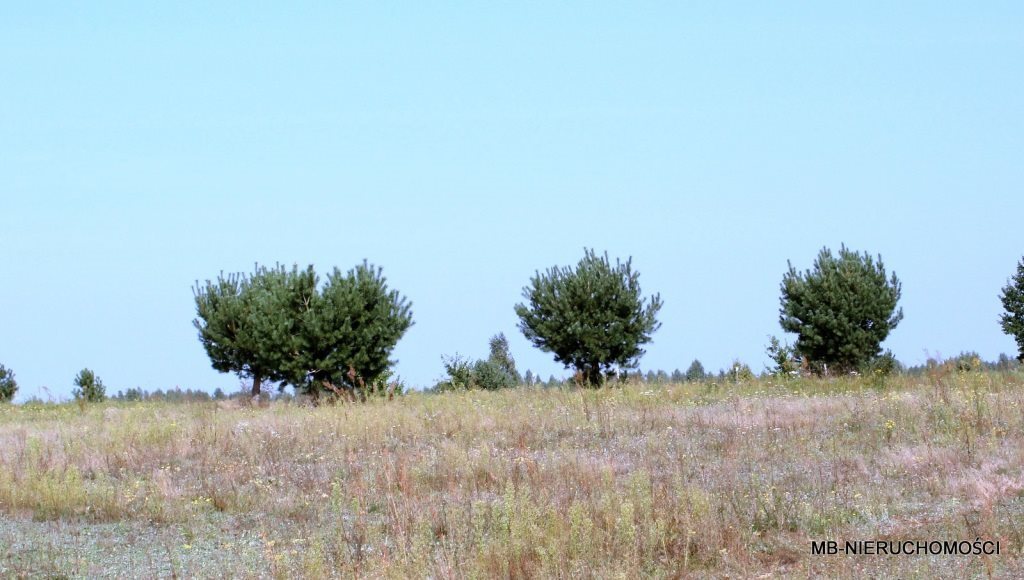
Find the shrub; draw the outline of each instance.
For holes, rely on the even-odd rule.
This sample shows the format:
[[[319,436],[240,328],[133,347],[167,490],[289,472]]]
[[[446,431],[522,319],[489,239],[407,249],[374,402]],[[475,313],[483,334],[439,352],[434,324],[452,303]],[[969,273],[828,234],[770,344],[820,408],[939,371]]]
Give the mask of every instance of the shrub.
[[[748,365],[736,359],[732,364],[726,373],[726,379],[731,382],[735,383],[746,382],[754,380],[756,376]]]
[[[14,372],[0,364],[0,403],[9,402],[14,399],[13,398],[18,389]]]
[[[794,349],[790,345],[782,343],[776,336],[769,336],[769,343],[766,348],[766,353],[775,365],[767,370],[772,374],[778,377],[789,377],[798,372],[800,368],[800,361]]]
[[[493,390],[517,386],[521,381],[504,335],[500,332],[489,340],[490,353],[487,360],[478,360],[472,363],[458,355],[443,360],[449,378],[435,387],[441,391],[478,389]],[[528,370],[529,380],[533,380],[532,374]]]
[[[451,357],[442,357],[444,367],[449,378],[438,383],[435,388],[439,391],[468,390],[474,387],[473,376],[473,365],[468,361],[457,354]]]
[[[391,369],[387,369],[366,386],[366,396],[384,397],[391,399],[395,396],[404,395],[407,389],[400,377],[396,377]]]
[[[866,372],[872,372],[886,376],[898,374],[904,372],[904,367],[891,351],[887,350],[871,361],[866,368]]]
[[[86,368],[81,370],[74,380],[76,388],[72,391],[75,399],[87,402],[101,402],[105,400],[105,387],[100,379],[92,370]]]
[[[515,387],[519,384],[514,377],[498,364],[490,360],[479,360],[472,366],[472,384],[474,388],[479,388],[487,390],[492,390]]]
[[[956,357],[947,361],[948,365],[957,372],[981,372],[986,366],[977,352],[963,352]]]
[[[811,270],[800,273],[790,264],[781,284],[780,324],[785,331],[797,334],[795,351],[808,362],[811,370],[818,373],[830,371],[842,373],[860,369],[881,353],[880,344],[897,325],[904,315],[896,306],[901,294],[901,285],[895,273],[888,279],[880,256],[874,259],[866,253],[858,254],[842,246],[836,258],[827,247],[821,250]]]
[[[553,353],[557,361],[575,369],[582,382],[591,386],[599,386],[615,367],[634,368],[644,352],[641,346],[651,341],[651,334],[660,327],[655,317],[663,304],[657,293],[648,300],[642,297],[637,272],[632,271],[631,260],[611,266],[607,254],[602,257],[588,249],[575,269],[552,267],[544,273],[537,272],[523,292],[526,303],[516,305],[515,310],[520,319],[519,329],[537,348]]]

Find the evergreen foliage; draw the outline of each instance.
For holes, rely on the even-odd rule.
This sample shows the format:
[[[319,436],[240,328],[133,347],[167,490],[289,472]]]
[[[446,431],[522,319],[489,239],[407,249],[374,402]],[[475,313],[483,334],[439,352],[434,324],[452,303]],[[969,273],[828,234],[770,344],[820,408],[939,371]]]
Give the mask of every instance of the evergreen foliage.
[[[523,377],[523,383],[527,386],[533,386],[537,380],[534,376],[531,370],[528,369]]]
[[[637,273],[632,270],[631,259],[611,265],[606,252],[602,258],[588,248],[575,269],[552,267],[544,273],[537,272],[523,292],[527,304],[516,304],[515,310],[520,319],[519,329],[536,347],[554,354],[556,359],[568,367],[573,367],[586,385],[595,386],[602,384],[605,376],[615,368],[633,368],[645,351],[640,347],[651,341],[651,334],[661,326],[655,316],[663,304],[657,293],[648,300],[642,297]]]
[[[685,374],[685,380],[689,382],[694,382],[701,381],[708,377],[703,365],[698,359],[694,359],[688,368]]]
[[[461,356],[457,354],[451,357],[442,357],[443,363],[449,379],[439,382],[435,387],[435,391],[469,390],[474,388],[475,384],[473,378],[473,365]]]
[[[263,380],[279,381],[281,389],[288,383],[318,399],[322,393],[362,398],[378,388],[377,382],[393,363],[388,359],[396,343],[412,324],[411,305],[396,290],[389,290],[381,270],[365,262],[344,274],[335,267],[321,290],[317,289],[319,280],[312,266],[287,270],[279,265],[274,268],[257,267],[252,275],[232,274],[201,286],[197,283],[194,292],[198,315],[194,323],[214,368],[222,372],[235,372],[242,378],[252,378],[252,396],[259,396]]]
[[[991,364],[991,368],[1005,372],[1015,370],[1020,367],[1021,360],[1016,358],[1012,358],[1005,353],[1000,353],[997,361]]]
[[[674,383],[680,383],[686,381],[686,375],[680,369],[675,369],[671,374],[671,381]]]
[[[887,350],[873,359],[862,369],[864,373],[874,376],[886,377],[904,372],[904,367],[890,350]]]
[[[0,364],[0,403],[9,402],[13,399],[18,389],[14,372]]]
[[[515,361],[510,351],[508,341],[503,332],[500,332],[489,340],[489,354],[488,361],[510,378],[513,385],[521,383],[522,379],[516,368]]]
[[[235,372],[239,377],[252,379],[252,396],[259,396],[264,379],[283,383],[288,380],[287,366],[296,353],[295,337],[302,317],[316,291],[317,278],[311,266],[300,272],[296,266],[289,271],[280,265],[273,268],[257,266],[254,273],[248,276],[241,274],[220,275],[215,283],[209,280],[202,287],[197,283],[193,290],[198,316],[193,323],[199,332],[199,337],[211,361],[213,368],[221,372]]]
[[[365,398],[372,386],[395,362],[388,359],[398,341],[412,324],[411,304],[396,290],[389,290],[381,269],[365,262],[344,274],[335,267],[321,293],[313,295],[311,303],[301,320],[298,342],[290,363],[286,365],[290,383],[317,399],[324,392],[339,395],[347,390],[349,396]]]
[[[136,387],[134,388],[128,388],[123,394],[120,390],[113,398],[114,400],[133,401],[141,401],[146,399],[146,393],[140,388]]]
[[[523,382],[516,369],[514,359],[510,353],[507,340],[502,332],[491,338],[489,342],[490,353],[488,359],[476,361],[472,363],[458,355],[444,359],[444,365],[449,378],[436,385],[438,391],[479,389],[490,390],[514,387]],[[532,373],[527,370],[527,385],[533,380]]]
[[[493,390],[505,388],[511,388],[518,385],[519,381],[504,368],[490,359],[488,360],[479,360],[474,363],[472,371],[472,379],[474,388],[481,388],[487,390]]]
[[[729,381],[734,383],[747,382],[755,379],[756,377],[751,368],[746,364],[736,359],[725,374],[725,378]]]
[[[784,330],[798,335],[794,348],[796,353],[807,361],[812,371],[819,373],[829,371],[842,373],[862,369],[881,353],[880,344],[897,325],[903,316],[902,309],[896,309],[901,293],[901,284],[894,272],[888,279],[880,256],[874,259],[866,253],[860,254],[842,246],[837,257],[826,247],[821,250],[811,270],[800,273],[790,263],[781,285],[780,324]]]
[[[74,383],[76,387],[73,391],[74,398],[78,400],[83,400],[87,402],[103,402],[106,398],[105,391],[105,387],[100,379],[92,370],[86,368],[81,370],[74,380]]]
[[[773,362],[773,367],[767,369],[771,374],[778,377],[789,377],[800,370],[800,361],[794,349],[790,345],[782,343],[776,336],[769,336],[769,343],[766,348],[766,353]]]
[[[158,389],[152,393],[137,387],[118,392],[110,400],[127,402],[154,401],[180,403],[203,402],[214,400],[209,393],[205,391],[197,389],[187,389],[183,390],[179,387],[165,391]]]
[[[1004,333],[1013,336],[1018,348],[1018,361],[1024,362],[1024,257],[1018,264],[1016,274],[1011,278],[1003,289],[1000,298],[1005,311],[1000,318],[1001,327]]]

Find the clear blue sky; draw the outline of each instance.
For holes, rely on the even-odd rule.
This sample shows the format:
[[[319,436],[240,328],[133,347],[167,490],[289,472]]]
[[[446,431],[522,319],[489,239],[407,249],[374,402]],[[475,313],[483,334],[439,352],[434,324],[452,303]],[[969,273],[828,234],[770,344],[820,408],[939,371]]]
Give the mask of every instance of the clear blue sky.
[[[904,320],[885,343],[906,364],[974,349],[987,359],[1016,348],[998,326],[998,294],[1024,252],[1024,5],[1018,2],[701,3],[513,2],[445,3],[165,3],[28,3],[4,6],[0,29],[0,362],[16,371],[22,400],[32,395],[66,397],[77,370],[90,366],[113,391],[130,387],[236,389],[239,379],[213,371],[194,333],[192,283],[224,271],[250,271],[254,262],[350,267],[367,257],[413,302],[415,324],[396,348],[399,375],[416,386],[430,385],[442,375],[441,355],[485,356],[490,335],[505,331],[521,370],[563,375],[549,355],[531,348],[517,330],[513,307],[534,270],[577,262],[585,246],[633,259],[645,290],[662,293],[662,322],[641,368],[684,369],[696,357],[714,371],[738,358],[761,370],[768,334],[778,334],[778,288],[788,260],[803,270],[823,245],[876,252],[903,281]]]

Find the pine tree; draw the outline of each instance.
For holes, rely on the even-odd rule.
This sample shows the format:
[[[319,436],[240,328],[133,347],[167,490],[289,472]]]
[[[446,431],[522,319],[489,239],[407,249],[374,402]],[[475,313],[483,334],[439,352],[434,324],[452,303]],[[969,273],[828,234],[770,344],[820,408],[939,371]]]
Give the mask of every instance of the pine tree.
[[[821,249],[812,269],[800,274],[790,263],[781,285],[780,324],[785,331],[797,334],[794,351],[805,359],[814,372],[847,372],[863,368],[881,353],[881,343],[903,318],[902,309],[896,309],[901,293],[901,284],[894,272],[888,279],[880,255],[875,260],[867,253],[859,254],[842,246],[836,258],[828,248]]]
[[[698,359],[694,359],[685,374],[686,381],[691,382],[703,381],[707,376],[706,372],[703,365]]]
[[[520,319],[519,329],[536,347],[554,354],[556,359],[567,367],[573,367],[586,385],[595,386],[602,384],[605,376],[615,368],[633,368],[644,353],[642,345],[650,342],[652,333],[661,327],[655,316],[663,304],[657,293],[648,300],[642,297],[637,272],[632,271],[631,260],[610,264],[607,254],[601,257],[588,248],[575,269],[552,267],[544,273],[537,272],[523,292],[527,304],[516,304],[515,310]]]
[[[501,332],[491,338],[489,342],[489,356],[488,361],[505,373],[511,378],[513,384],[518,384],[523,381],[516,368],[515,361],[510,352],[508,341],[503,333]]]
[[[214,368],[222,372],[235,372],[242,378],[252,378],[251,396],[260,396],[263,380],[279,382],[282,390],[287,383],[317,398],[322,392],[365,398],[366,392],[392,363],[388,358],[398,340],[412,324],[411,306],[397,291],[389,290],[380,269],[365,262],[344,274],[336,267],[318,292],[318,278],[312,266],[303,270],[293,267],[290,271],[279,265],[271,269],[258,266],[252,275],[221,275],[216,283],[209,281],[194,289],[198,317],[194,323]]]
[[[729,368],[726,379],[734,383],[747,382],[753,380],[755,376],[750,367],[746,364],[736,359]]]
[[[1018,361],[1024,362],[1024,257],[1018,264],[1016,274],[1011,278],[1003,289],[1000,297],[1005,311],[1000,318],[1001,327],[1006,334],[1013,336],[1018,347]]]
[[[263,380],[285,381],[290,378],[286,369],[297,351],[296,338],[300,321],[316,291],[317,278],[311,266],[301,272],[294,266],[290,272],[280,265],[270,268],[257,266],[254,273],[248,276],[241,274],[220,275],[215,283],[208,279],[203,287],[197,283],[193,290],[198,316],[193,322],[214,369],[223,372],[235,372],[239,377],[252,379],[251,395],[255,397],[261,394]]]
[[[527,386],[533,386],[536,380],[531,370],[528,369],[523,377],[523,383]]]
[[[774,366],[768,369],[771,374],[778,377],[788,378],[799,370],[800,366],[800,361],[796,358],[794,350],[790,345],[782,343],[776,336],[769,336],[769,343],[766,347],[766,353],[773,362]]]
[[[88,402],[101,402],[105,400],[105,387],[99,377],[94,372],[87,368],[81,370],[74,380],[74,383],[76,387],[73,391],[73,395],[76,399]]]
[[[14,399],[13,398],[18,389],[14,372],[0,364],[0,403],[9,402]]]
[[[324,392],[364,399],[370,386],[395,363],[388,358],[398,341],[412,324],[411,303],[396,290],[390,290],[381,269],[364,262],[344,274],[336,267],[328,278],[322,292],[313,295],[307,309],[303,314],[293,357],[285,366],[291,384],[316,398]]]

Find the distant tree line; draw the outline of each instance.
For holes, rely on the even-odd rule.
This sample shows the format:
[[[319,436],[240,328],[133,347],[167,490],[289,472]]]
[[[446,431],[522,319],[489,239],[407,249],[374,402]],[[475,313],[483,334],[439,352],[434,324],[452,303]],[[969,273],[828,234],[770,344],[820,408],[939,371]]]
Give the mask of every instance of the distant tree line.
[[[412,323],[411,303],[397,291],[389,289],[380,269],[364,262],[344,274],[336,267],[322,285],[313,268],[257,267],[252,274],[228,274],[195,286],[196,330],[214,368],[252,381],[249,396],[260,396],[264,382],[276,383],[280,390],[288,385],[317,402],[322,396],[364,401],[368,396],[400,394],[404,388],[399,380],[392,380],[390,353]],[[905,368],[881,344],[904,317],[899,304],[903,286],[895,273],[887,273],[881,257],[849,250],[843,245],[836,254],[823,247],[810,269],[799,271],[790,262],[780,284],[780,328],[796,337],[792,346],[771,335],[765,352],[773,363],[760,374],[782,377],[797,375],[924,373],[941,367],[959,370],[1017,370],[1024,361],[1024,257],[1000,294],[1004,311],[999,320],[1003,332],[1014,337],[1019,350],[1016,360],[1006,355],[987,363],[974,353],[964,353],[948,361],[929,360],[926,364]],[[739,381],[755,377],[755,372],[740,360],[712,376],[697,359],[685,370],[639,372],[639,361],[661,324],[656,318],[663,304],[659,294],[644,296],[630,258],[623,262],[587,249],[576,267],[553,267],[535,274],[523,289],[524,302],[515,305],[519,329],[531,343],[574,372],[571,384],[596,388],[611,380],[642,380],[650,383],[713,380]],[[546,382],[529,371],[520,376],[503,333],[492,336],[488,358],[470,361],[457,355],[443,359],[447,375],[431,390],[502,389],[520,385],[549,386],[565,382],[551,377]],[[104,383],[88,368],[75,377],[74,398],[87,402],[106,399]],[[129,389],[114,396],[119,400],[162,398],[203,400],[200,391],[145,392]],[[12,400],[18,388],[13,371],[0,364],[0,402]]]
[[[145,401],[188,402],[206,402],[214,400],[223,400],[227,398],[222,389],[218,388],[212,394],[202,389],[182,389],[178,387],[166,390],[158,389],[151,392],[136,387],[120,391],[111,397],[111,400],[122,402]]]

